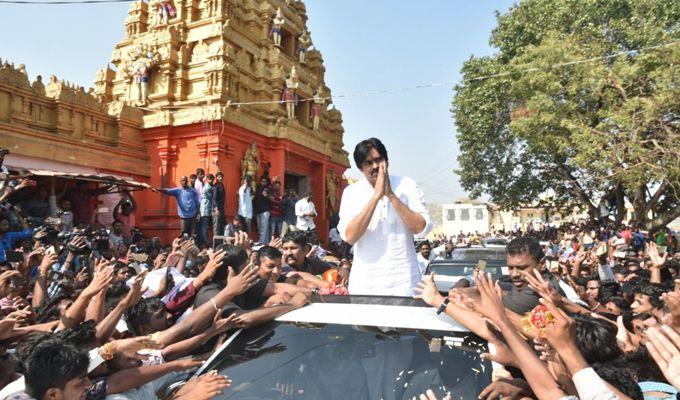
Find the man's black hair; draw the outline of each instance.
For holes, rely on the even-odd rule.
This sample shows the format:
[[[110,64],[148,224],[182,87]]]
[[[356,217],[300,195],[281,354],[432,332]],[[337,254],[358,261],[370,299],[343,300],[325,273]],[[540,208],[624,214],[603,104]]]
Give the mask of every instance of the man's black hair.
[[[540,262],[544,258],[544,254],[543,249],[539,242],[535,238],[526,236],[522,236],[514,239],[509,242],[507,246],[507,254],[511,256],[515,256],[523,254],[529,254],[536,262]]]
[[[153,298],[141,299],[138,303],[126,312],[126,319],[128,327],[135,336],[141,335],[140,327],[143,325],[149,325],[152,315],[160,310],[165,309],[165,305],[157,298]]]
[[[616,337],[616,326],[608,322],[580,314],[575,314],[571,317],[575,320],[576,334],[576,344],[588,363],[604,362],[613,360],[621,356],[622,352],[617,344]]]
[[[198,174],[200,172],[205,173],[204,169],[202,168],[197,168],[196,170],[196,174]]]
[[[23,373],[25,370],[24,366],[30,355],[37,346],[39,344],[51,338],[52,334],[49,332],[43,332],[35,331],[27,334],[17,343],[15,350],[15,356],[19,362],[17,366],[17,371]]]
[[[371,149],[375,149],[384,160],[384,161],[388,161],[388,154],[386,149],[383,143],[379,139],[375,138],[369,138],[358,143],[355,148],[353,155],[354,160],[357,167],[361,169],[363,163],[366,159],[371,150]]]
[[[107,313],[114,308],[127,294],[131,290],[124,281],[119,281],[114,283],[107,289],[105,298],[105,302],[104,306]]]
[[[617,307],[623,311],[630,309],[631,302],[628,300],[620,296],[601,296],[602,301],[601,302],[602,304],[606,304],[610,302],[614,303]]]
[[[225,255],[222,264],[217,270],[210,282],[217,282],[222,284],[226,281],[228,274],[228,267],[232,267],[235,273],[240,273],[239,267],[248,261],[248,254],[243,248],[230,244],[221,244],[215,251],[225,250]]]
[[[649,301],[653,308],[661,308],[664,304],[662,300],[660,299],[662,294],[663,294],[668,290],[660,284],[650,283],[642,288],[642,294],[649,296]]]
[[[45,323],[60,319],[61,317],[59,307],[61,301],[66,300],[71,300],[70,296],[64,294],[53,298],[39,307],[36,311],[36,321],[39,323]]]
[[[35,399],[41,400],[47,391],[51,388],[56,388],[63,389],[68,381],[84,376],[87,372],[89,362],[88,353],[83,350],[59,340],[51,339],[38,345],[33,351],[26,362],[25,378],[26,392]]]
[[[262,258],[268,258],[272,260],[279,260],[282,258],[282,254],[277,248],[270,246],[262,246],[256,253],[256,257],[255,264],[259,266]]]
[[[88,320],[73,327],[56,332],[52,336],[55,338],[59,339],[65,343],[80,347],[87,347],[96,340],[96,324],[94,320]]]
[[[634,374],[637,382],[651,381],[656,382],[667,382],[667,381],[659,367],[651,356],[646,347],[640,346],[635,350],[624,353],[616,362],[617,366],[624,368],[630,369]]]
[[[197,179],[197,175],[195,174],[190,174],[189,177],[190,180],[192,178]]]
[[[597,374],[604,380],[632,400],[643,400],[643,394],[638,384],[633,375],[628,368],[622,368],[615,366],[611,363],[602,363],[593,365],[593,368]]]
[[[309,239],[305,231],[289,231],[284,236],[281,243],[292,242],[302,247],[309,245]]]
[[[615,281],[605,281],[600,283],[600,291],[599,289],[600,298],[618,296],[620,293],[620,285]]]

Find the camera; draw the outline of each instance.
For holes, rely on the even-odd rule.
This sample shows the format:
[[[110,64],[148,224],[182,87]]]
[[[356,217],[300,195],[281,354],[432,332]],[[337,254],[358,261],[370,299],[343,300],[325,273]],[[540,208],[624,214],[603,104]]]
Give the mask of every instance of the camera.
[[[59,239],[60,232],[53,226],[49,225],[45,225],[40,227],[39,227],[33,236],[34,239],[45,245],[53,244],[55,242]]]
[[[101,251],[108,250],[110,245],[109,234],[107,230],[102,228],[92,232],[88,236],[90,243],[90,248],[97,251]]]

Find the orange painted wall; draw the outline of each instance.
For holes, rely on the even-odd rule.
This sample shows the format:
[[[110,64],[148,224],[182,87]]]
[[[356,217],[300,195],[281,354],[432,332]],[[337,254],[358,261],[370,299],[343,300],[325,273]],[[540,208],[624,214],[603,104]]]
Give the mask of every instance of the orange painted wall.
[[[238,203],[237,190],[240,183],[241,169],[240,165],[246,151],[250,147],[252,142],[256,141],[261,161],[271,163],[270,177],[279,176],[282,181],[282,188],[285,172],[292,172],[309,177],[314,200],[319,216],[315,221],[320,239],[326,243],[328,232],[328,223],[330,215],[325,197],[326,171],[334,168],[336,176],[341,177],[346,168],[331,161],[324,155],[284,139],[264,137],[251,131],[225,122],[216,121],[211,124],[201,123],[177,127],[167,126],[143,130],[142,134],[148,149],[151,162],[151,178],[149,183],[156,187],[178,187],[181,176],[193,173],[200,167],[213,174],[220,170],[225,174],[224,181],[226,193],[226,209],[227,219],[236,215]],[[148,191],[137,192],[135,197],[139,205],[137,216],[137,225],[149,236],[160,236],[164,242],[168,242],[179,233],[179,220],[177,216],[175,199],[170,197]],[[338,187],[336,205],[339,204],[342,188]],[[264,171],[261,166],[260,175]]]

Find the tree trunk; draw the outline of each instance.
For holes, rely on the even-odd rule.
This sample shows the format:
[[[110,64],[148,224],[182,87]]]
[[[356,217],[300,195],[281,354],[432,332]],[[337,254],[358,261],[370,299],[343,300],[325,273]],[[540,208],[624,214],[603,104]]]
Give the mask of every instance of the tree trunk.
[[[643,227],[651,233],[653,233],[665,227],[675,219],[680,217],[680,207],[677,207],[674,209],[658,215],[654,218],[648,219],[645,223]]]
[[[625,206],[625,195],[623,185],[619,183],[616,187],[615,192],[615,197],[617,213],[616,212],[615,219],[617,225],[620,225],[625,218],[627,213]]]
[[[631,221],[631,225],[642,227],[646,226],[648,212],[646,198],[646,186],[642,185],[636,189],[632,197],[631,196],[631,201],[633,208],[633,220]]]

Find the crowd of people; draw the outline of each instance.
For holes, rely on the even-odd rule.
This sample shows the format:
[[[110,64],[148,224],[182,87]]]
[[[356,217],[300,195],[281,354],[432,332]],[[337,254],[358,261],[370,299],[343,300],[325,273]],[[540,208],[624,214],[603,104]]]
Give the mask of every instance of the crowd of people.
[[[460,280],[446,297],[437,290],[433,277],[427,275],[419,285],[419,297],[489,342],[490,351],[482,356],[496,363],[493,383],[482,392],[480,398],[601,399],[676,399],[680,385],[680,281],[678,277],[680,262],[676,236],[666,228],[652,234],[624,225],[617,226],[612,222],[590,224],[582,223],[542,231],[480,234],[462,234],[452,238],[441,238],[445,250],[436,252],[429,242],[418,243],[419,260],[445,259],[456,246],[474,247],[472,237],[507,239],[507,276],[494,276],[482,270]]]
[[[269,243],[273,237],[283,237],[288,231],[303,230],[312,238],[316,238],[316,226],[313,219],[318,215],[312,199],[313,192],[309,191],[299,198],[295,190],[291,189],[282,193],[281,183],[278,177],[270,179],[268,175],[262,176],[259,182],[256,186],[251,176],[245,174],[237,191],[238,199],[238,212],[227,225],[225,210],[226,194],[223,181],[224,175],[219,171],[215,174],[206,174],[204,168],[197,168],[196,173],[181,177],[180,186],[174,188],[152,189],[176,199],[182,234],[195,237],[197,245],[204,247],[211,245],[208,238],[218,236],[233,237],[237,232],[257,233],[258,242],[264,244]]]
[[[131,194],[123,190],[120,201],[112,211],[100,206],[95,199],[106,191],[82,181],[61,181],[56,189],[54,180],[12,179],[5,170],[0,179],[0,399],[151,399],[184,371],[195,369],[237,328],[257,326],[308,303],[312,293],[344,293],[351,261],[323,250],[317,243],[313,218],[317,215],[309,195],[298,200],[294,191],[281,196],[279,183],[263,179],[250,196],[251,179],[245,178],[239,192],[239,214],[227,225],[224,208],[225,196],[221,173],[205,175],[200,168],[195,177],[182,178],[181,187],[157,190],[176,199],[182,234],[170,243],[162,243],[158,237],[147,237],[135,225],[136,202]],[[173,393],[164,393],[164,398],[197,400],[211,398],[231,386],[228,378],[212,372],[193,378]],[[252,208],[258,221],[258,242],[253,242],[250,226]],[[100,222],[104,212],[109,212],[114,222],[104,227]],[[209,241],[211,235],[222,240]]]
[[[310,193],[299,199],[293,191],[282,193],[279,181],[263,177],[257,186],[246,176],[238,189],[238,214],[227,224],[223,175],[202,172],[181,179],[181,187],[157,189],[162,193],[176,198],[182,233],[170,243],[147,237],[135,225],[136,204],[131,193],[124,192],[112,212],[113,224],[102,227],[98,218],[102,213],[93,200],[104,191],[82,181],[68,182],[58,190],[55,180],[10,179],[6,174],[0,177],[0,400],[32,399],[147,399],[159,397],[168,384],[205,361],[234,329],[261,325],[308,303],[312,294],[379,294],[414,295],[490,343],[484,357],[494,363],[494,380],[481,394],[480,399],[669,399],[677,397],[680,384],[680,255],[676,236],[666,229],[651,234],[632,227],[604,221],[527,231],[460,234],[454,237],[411,243],[416,234],[427,234],[430,224],[420,191],[412,180],[388,175],[386,150],[376,138],[358,144],[354,160],[368,178],[344,191],[338,225],[331,231],[329,249],[323,249],[316,238],[314,220],[316,212]],[[440,293],[432,275],[423,275],[433,258],[448,259],[457,248],[481,245],[490,238],[506,239],[508,276],[485,275],[484,268],[458,282],[449,293]],[[213,371],[190,379],[186,384],[161,396],[172,399],[207,400],[229,389],[230,379]],[[435,400],[430,391],[419,398]],[[418,265],[411,269],[411,254]]]

